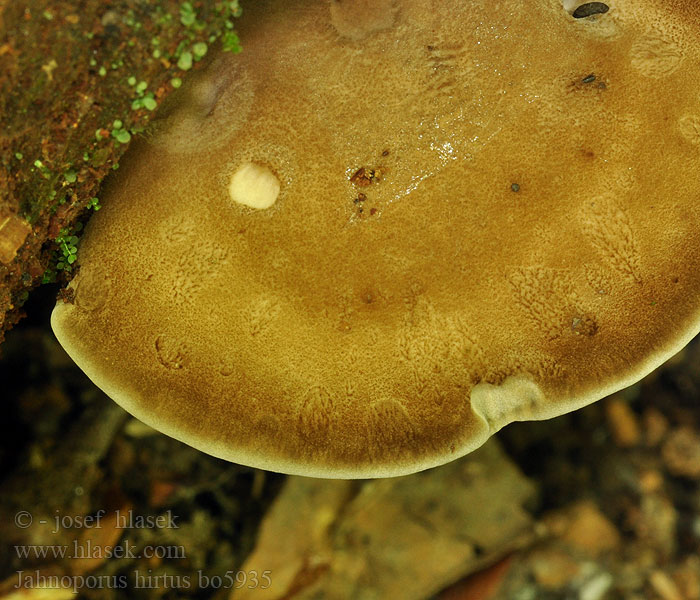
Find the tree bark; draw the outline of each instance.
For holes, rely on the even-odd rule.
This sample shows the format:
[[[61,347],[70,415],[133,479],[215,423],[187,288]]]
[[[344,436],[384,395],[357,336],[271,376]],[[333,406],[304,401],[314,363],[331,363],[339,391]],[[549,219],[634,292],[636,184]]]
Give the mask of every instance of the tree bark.
[[[131,138],[143,131],[158,104],[177,86],[186,72],[197,67],[212,45],[223,43],[226,50],[239,51],[232,21],[240,11],[237,1],[194,0],[187,2],[173,0],[0,0],[0,338],[21,316],[21,307],[32,288],[42,282],[69,279],[81,223],[91,209],[99,208],[99,183],[117,165]]]

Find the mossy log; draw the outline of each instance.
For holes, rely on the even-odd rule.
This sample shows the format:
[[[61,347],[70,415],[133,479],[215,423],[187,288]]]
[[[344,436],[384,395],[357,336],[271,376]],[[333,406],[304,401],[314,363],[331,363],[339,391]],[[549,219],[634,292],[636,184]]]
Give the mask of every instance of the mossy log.
[[[143,131],[157,106],[179,84],[186,72],[197,67],[214,45],[223,44],[225,50],[239,51],[233,20],[241,12],[237,1],[193,0],[189,2],[169,0],[0,0],[0,338],[21,316],[21,308],[31,289],[40,283],[69,277],[77,240],[76,232],[90,209],[99,209],[99,182],[117,166],[132,137]]]

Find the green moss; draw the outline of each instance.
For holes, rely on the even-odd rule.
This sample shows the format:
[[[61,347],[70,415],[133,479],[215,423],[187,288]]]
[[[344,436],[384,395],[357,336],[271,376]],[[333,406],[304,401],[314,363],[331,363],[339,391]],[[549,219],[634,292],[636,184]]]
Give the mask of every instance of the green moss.
[[[180,21],[184,26],[189,27],[195,25],[197,21],[197,14],[190,2],[183,2],[180,7]]]
[[[122,120],[114,120],[112,127],[111,136],[118,142],[122,144],[127,144],[131,139],[131,134],[128,130],[124,128]]]
[[[192,68],[193,62],[193,57],[190,52],[186,51],[181,54],[178,60],[177,65],[179,69],[186,71]]]
[[[65,19],[71,14],[66,5],[55,0],[47,0],[43,5],[51,18],[27,19],[22,11],[6,11],[0,27],[7,41],[14,68],[0,73],[5,89],[17,91],[0,97],[0,113],[8,117],[3,126],[12,142],[1,162],[9,176],[4,187],[0,177],[0,192],[29,223],[46,222],[51,217],[68,226],[94,198],[101,180],[117,161],[135,134],[144,130],[150,116],[167,94],[182,84],[182,72],[195,68],[197,62],[209,54],[214,44],[221,43],[224,50],[238,52],[241,46],[234,30],[234,19],[241,13],[238,1],[166,0],[120,4],[121,0],[115,0],[113,9],[119,18],[108,25],[99,25],[104,14],[104,3],[97,0],[83,0],[80,19]],[[45,238],[36,242],[39,249]]]
[[[233,31],[228,31],[223,34],[222,39],[222,47],[224,51],[228,51],[234,53],[239,53],[242,48],[237,34]]]
[[[199,42],[194,44],[192,48],[195,58],[200,59],[206,55],[208,50],[207,44],[203,42]]]
[[[145,97],[142,102],[144,108],[150,111],[152,111],[157,107],[157,103],[153,97],[149,96],[150,97]]]
[[[56,281],[59,272],[71,273],[72,266],[77,259],[79,240],[78,233],[82,230],[83,226],[80,222],[74,226],[61,229],[58,236],[54,240],[57,249],[52,254],[49,267],[45,272],[42,279],[42,283],[48,283]]]

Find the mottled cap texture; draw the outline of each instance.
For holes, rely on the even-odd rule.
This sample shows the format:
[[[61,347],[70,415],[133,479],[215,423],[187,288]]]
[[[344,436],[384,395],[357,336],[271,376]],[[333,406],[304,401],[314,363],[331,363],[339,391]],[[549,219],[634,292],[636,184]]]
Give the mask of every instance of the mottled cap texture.
[[[396,476],[442,464],[474,449],[510,421],[549,418],[571,411],[635,382],[686,344],[700,328],[700,3],[683,0],[611,0],[605,4],[555,0],[482,0],[433,2],[429,0],[260,0],[246,3],[239,28],[244,50],[240,55],[217,54],[161,107],[151,131],[135,143],[103,193],[103,209],[92,218],[82,240],[72,303],[58,302],[51,320],[58,339],[88,376],[119,404],[149,425],[215,456],[269,470],[331,478]]]

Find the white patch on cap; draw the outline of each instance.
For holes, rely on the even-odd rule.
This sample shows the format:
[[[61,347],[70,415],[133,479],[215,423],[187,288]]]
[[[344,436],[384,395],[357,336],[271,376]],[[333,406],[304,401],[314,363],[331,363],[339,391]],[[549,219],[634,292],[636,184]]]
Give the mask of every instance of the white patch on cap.
[[[474,386],[471,392],[471,407],[474,412],[490,425],[491,433],[496,432],[509,423],[516,421],[537,419],[540,407],[546,402],[544,396],[538,385],[525,374],[507,376],[499,386],[482,382]]]
[[[241,165],[234,173],[231,178],[228,189],[231,199],[236,202],[255,209],[267,209],[275,203],[279,195],[280,189],[280,182],[270,169],[255,163],[248,162]]]

